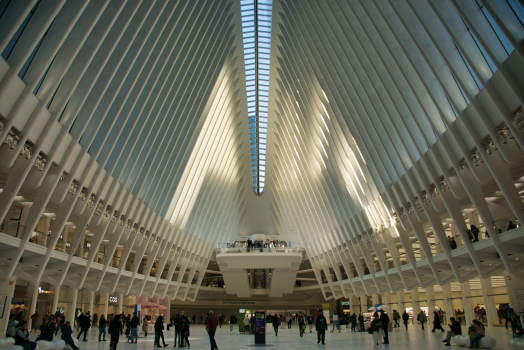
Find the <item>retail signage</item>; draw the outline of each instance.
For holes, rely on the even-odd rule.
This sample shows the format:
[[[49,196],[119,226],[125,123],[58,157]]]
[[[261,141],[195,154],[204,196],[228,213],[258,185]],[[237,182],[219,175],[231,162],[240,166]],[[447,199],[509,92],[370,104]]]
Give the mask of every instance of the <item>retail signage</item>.
[[[110,296],[109,298],[109,302],[115,303],[118,302],[118,298],[115,296]]]
[[[349,306],[350,302],[349,304],[349,301],[342,301],[341,304],[343,306]]]
[[[42,290],[40,286],[38,289],[38,293],[41,294],[53,294],[54,292],[52,291]]]
[[[265,346],[266,344],[265,338],[266,316],[266,312],[264,311],[255,311],[254,331],[255,341],[255,346]]]

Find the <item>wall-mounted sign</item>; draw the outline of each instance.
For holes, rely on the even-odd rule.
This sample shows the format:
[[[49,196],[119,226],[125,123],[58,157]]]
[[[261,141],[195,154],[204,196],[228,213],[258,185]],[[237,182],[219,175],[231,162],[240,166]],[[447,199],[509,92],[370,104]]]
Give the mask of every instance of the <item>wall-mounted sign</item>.
[[[343,306],[349,306],[350,305],[349,301],[342,301],[341,304]]]
[[[110,295],[109,300],[109,302],[115,303],[118,302],[118,298],[114,296],[112,298]]]
[[[42,290],[41,287],[39,287],[38,292],[40,294],[53,294],[54,292],[52,291]]]

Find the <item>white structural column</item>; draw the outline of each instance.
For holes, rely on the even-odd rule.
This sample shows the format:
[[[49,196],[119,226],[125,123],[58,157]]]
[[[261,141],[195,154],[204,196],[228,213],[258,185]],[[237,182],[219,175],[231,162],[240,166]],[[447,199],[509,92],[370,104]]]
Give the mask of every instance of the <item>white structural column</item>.
[[[434,286],[430,286],[426,288],[426,293],[428,310],[429,314],[429,325],[430,323],[431,325],[434,320],[434,316],[433,312],[435,309],[435,297]]]
[[[28,314],[29,317],[34,313],[37,307],[38,296],[39,292],[39,283],[35,283],[34,285],[32,294],[31,299],[31,303],[30,308],[27,314]],[[30,322],[31,326],[32,328],[32,322]]]
[[[100,292],[100,305],[102,305],[102,309],[101,313],[105,315],[109,314],[108,313],[109,299],[109,293],[105,292]]]
[[[464,312],[466,319],[466,324],[471,324],[471,323],[475,318],[474,308],[473,303],[471,296],[471,293],[470,282],[468,281],[465,282],[460,284],[461,288],[461,294],[464,311]],[[450,318],[453,315],[449,315]]]
[[[93,291],[90,291],[89,294],[89,302],[88,309],[87,311],[91,314],[89,315],[93,315],[93,308],[94,304],[95,294]]]
[[[493,326],[499,324],[497,312],[496,307],[495,298],[493,294],[493,290],[492,283],[490,278],[484,279],[480,279],[482,294],[484,301],[488,326]]]
[[[57,310],[59,297],[60,291],[60,287],[55,287],[53,295],[53,301],[51,307],[51,313],[54,314]]]
[[[419,293],[418,288],[413,288],[415,289],[411,290],[411,298],[414,317],[416,320],[416,315],[420,312],[419,301]]]
[[[65,320],[71,322],[71,324],[74,324],[75,315],[78,297],[78,290],[74,288],[73,287],[71,291],[72,295],[72,300],[71,307],[67,309],[66,308],[65,316]]]
[[[171,315],[170,317],[171,311],[171,301],[172,300],[168,299],[168,303],[166,312],[165,313],[165,318],[164,322],[169,323],[170,321],[169,322]]]
[[[379,299],[379,295],[378,293],[374,293],[373,295],[372,293],[372,303],[374,304],[370,306],[374,306],[380,304]],[[370,307],[369,305],[368,308]]]
[[[122,294],[118,294],[118,306],[116,314],[117,312],[117,314],[121,314],[123,310],[123,303],[124,295]]]
[[[13,298],[17,277],[15,276],[6,280],[0,281],[0,294],[6,295],[6,308],[10,303],[11,299]],[[4,317],[0,319],[0,335],[4,336],[6,332],[8,326],[10,310],[7,307],[4,311]]]
[[[505,282],[509,300],[510,304],[510,307],[514,308],[516,311],[521,312],[524,308],[524,273],[517,273],[515,274],[505,274]]]
[[[405,308],[405,290],[402,290],[397,292],[397,297],[398,311],[401,315],[404,312]]]
[[[444,307],[445,311],[446,319],[444,323],[448,324],[447,323],[449,320],[449,318],[454,316],[454,312],[453,308],[452,297],[451,285],[449,283],[441,287],[442,288],[444,301]]]
[[[359,302],[358,297],[354,296],[352,296],[349,298],[350,304],[350,311],[351,313],[355,313],[357,315],[362,312],[360,306]]]
[[[392,314],[391,296],[391,293],[389,292],[385,292],[383,296],[384,300],[383,299],[384,304],[388,306],[390,309],[389,308],[389,313]]]
[[[367,311],[370,306],[371,305],[367,305],[367,296],[368,295],[364,294],[360,296],[361,307],[361,311],[363,312],[367,312]]]

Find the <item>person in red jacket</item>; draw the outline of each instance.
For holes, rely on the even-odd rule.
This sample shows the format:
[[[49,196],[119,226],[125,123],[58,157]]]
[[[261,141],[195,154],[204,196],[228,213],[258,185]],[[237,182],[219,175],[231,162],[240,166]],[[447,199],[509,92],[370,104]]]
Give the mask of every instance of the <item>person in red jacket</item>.
[[[215,335],[218,324],[218,321],[212,310],[209,311],[209,316],[207,321],[206,328],[208,331],[210,341],[211,349],[212,350],[218,350],[218,347],[215,340]]]

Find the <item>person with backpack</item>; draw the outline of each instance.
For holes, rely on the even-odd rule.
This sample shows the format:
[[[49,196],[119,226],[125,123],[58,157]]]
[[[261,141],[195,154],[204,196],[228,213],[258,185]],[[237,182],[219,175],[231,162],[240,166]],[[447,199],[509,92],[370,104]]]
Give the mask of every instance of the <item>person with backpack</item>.
[[[314,321],[313,315],[309,314],[307,317],[307,322],[309,327],[310,333],[312,333],[312,329]]]
[[[381,339],[383,336],[383,326],[380,320],[379,316],[377,312],[376,311],[373,315],[373,319],[370,325],[368,332],[372,334],[373,348],[373,350],[383,349],[382,348],[382,343]]]
[[[399,327],[400,329],[399,321],[400,317],[400,316],[397,310],[393,310],[393,314],[394,328],[395,328]]]
[[[422,330],[424,330],[424,325],[426,322],[427,318],[425,313],[423,312],[425,311],[420,310],[420,312],[417,317],[417,321],[421,322]]]
[[[119,339],[120,334],[123,334],[122,329],[122,324],[120,320],[120,315],[116,315],[114,319],[111,321],[109,325],[108,332],[110,336],[110,350],[116,350]]]
[[[409,316],[407,312],[405,310],[404,313],[402,315],[402,319],[404,323],[406,330],[408,330],[408,326]]]
[[[98,320],[99,337],[98,341],[106,341],[106,328],[107,322],[104,315],[102,314],[100,317],[99,322]],[[103,336],[103,340],[101,340],[102,334]]]
[[[278,336],[278,328],[280,324],[280,320],[278,316],[275,314],[273,318],[272,323],[275,332],[275,336]]]
[[[325,317],[323,316],[323,312],[320,312],[318,316],[317,317],[316,323],[317,339],[317,344],[321,342],[322,340],[322,345],[325,345],[325,334],[328,327],[327,321]]]
[[[61,336],[62,340],[74,350],[81,350],[74,343],[73,336],[72,338],[73,331],[71,327],[71,325],[69,321],[67,321],[61,328]]]

